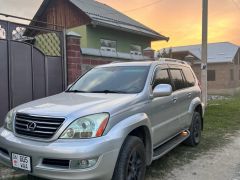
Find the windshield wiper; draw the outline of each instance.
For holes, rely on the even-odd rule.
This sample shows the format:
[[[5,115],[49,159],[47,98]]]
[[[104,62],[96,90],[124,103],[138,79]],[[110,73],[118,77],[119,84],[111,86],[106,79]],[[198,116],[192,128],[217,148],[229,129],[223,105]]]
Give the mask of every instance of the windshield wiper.
[[[78,90],[68,90],[64,92],[77,93],[90,93],[90,92]]]
[[[121,94],[125,94],[128,92],[120,91],[115,90],[117,91],[113,90],[104,90],[100,91],[91,91],[91,93],[103,93],[107,94],[110,93]]]

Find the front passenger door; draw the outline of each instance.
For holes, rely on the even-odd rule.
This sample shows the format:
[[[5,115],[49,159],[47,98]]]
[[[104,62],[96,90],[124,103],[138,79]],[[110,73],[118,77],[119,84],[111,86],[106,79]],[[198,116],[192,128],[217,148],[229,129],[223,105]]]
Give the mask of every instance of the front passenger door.
[[[176,123],[176,117],[174,112],[173,114],[173,109],[178,108],[174,106],[176,105],[175,104],[172,96],[168,96],[164,97],[157,97],[152,99],[150,103],[151,111],[151,119],[153,134],[153,139],[154,147],[158,146],[159,145],[163,142],[174,136],[176,133],[176,127],[175,129]],[[152,87],[152,91],[157,85],[162,84],[171,84],[172,83],[169,75],[169,71],[167,67],[163,68],[162,66],[156,69],[154,75]]]

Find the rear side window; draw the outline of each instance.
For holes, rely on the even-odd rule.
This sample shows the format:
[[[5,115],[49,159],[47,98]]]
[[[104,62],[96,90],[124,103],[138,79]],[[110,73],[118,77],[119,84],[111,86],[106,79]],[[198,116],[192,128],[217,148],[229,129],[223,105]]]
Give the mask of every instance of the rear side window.
[[[195,79],[193,74],[190,68],[186,67],[185,68],[184,66],[183,71],[186,81],[186,87],[193,87],[195,84]]]
[[[178,90],[183,89],[187,86],[185,86],[185,82],[183,77],[182,74],[182,70],[178,69],[171,69],[170,71],[173,82],[175,87],[174,89],[175,91]]]
[[[171,86],[171,80],[167,69],[162,69],[158,68],[155,72],[153,84],[153,90],[157,85],[162,84],[170,84]]]

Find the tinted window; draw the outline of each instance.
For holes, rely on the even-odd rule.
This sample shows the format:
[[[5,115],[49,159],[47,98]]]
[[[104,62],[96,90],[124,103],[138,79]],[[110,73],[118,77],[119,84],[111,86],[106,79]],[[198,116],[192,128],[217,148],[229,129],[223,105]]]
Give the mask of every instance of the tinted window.
[[[169,76],[168,71],[167,69],[162,69],[158,68],[155,72],[154,78],[153,89],[158,85],[161,84],[170,84],[171,86],[171,80]]]
[[[174,90],[177,90],[185,88],[185,82],[182,75],[181,70],[177,69],[172,69],[170,70],[172,78],[175,88]]]
[[[191,70],[190,69],[190,68],[185,67],[183,70],[186,81],[186,85],[187,87],[191,87],[195,85],[195,79]]]
[[[79,79],[69,90],[70,91],[77,91],[95,93],[113,92],[114,93],[138,93],[142,91],[144,87],[148,74],[149,70],[149,66],[123,66],[121,67],[103,67],[95,68],[91,70]]]

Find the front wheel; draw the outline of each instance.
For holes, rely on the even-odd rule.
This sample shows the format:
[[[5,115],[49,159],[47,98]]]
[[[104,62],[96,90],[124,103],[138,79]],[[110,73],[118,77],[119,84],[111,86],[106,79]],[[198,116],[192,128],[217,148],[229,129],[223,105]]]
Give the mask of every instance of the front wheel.
[[[144,146],[142,141],[140,138],[133,136],[129,136],[126,140],[121,149],[116,166],[112,180],[144,180],[145,176],[146,166],[146,155]]]
[[[202,123],[202,118],[199,112],[194,112],[192,119],[192,123],[190,129],[189,129],[190,131],[190,135],[186,141],[183,143],[190,146],[195,146],[199,144],[201,139]]]

